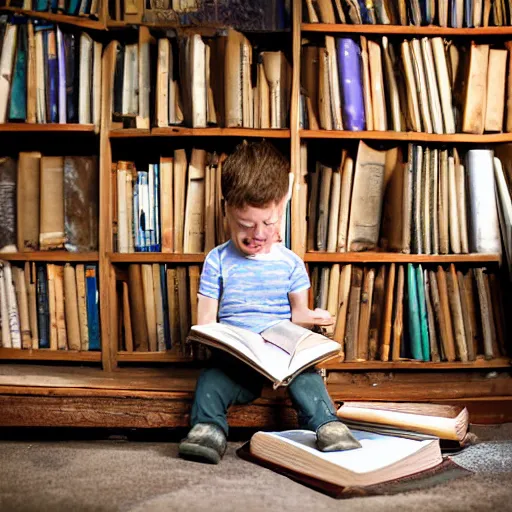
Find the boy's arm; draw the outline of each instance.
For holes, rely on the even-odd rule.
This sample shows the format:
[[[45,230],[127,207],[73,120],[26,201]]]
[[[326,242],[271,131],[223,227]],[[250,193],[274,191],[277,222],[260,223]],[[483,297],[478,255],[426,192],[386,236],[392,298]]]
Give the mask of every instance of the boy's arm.
[[[296,324],[306,327],[309,327],[313,325],[328,326],[334,324],[334,319],[328,311],[318,308],[312,310],[308,308],[308,290],[303,290],[298,292],[289,293],[289,297],[292,316],[291,321]]]
[[[218,307],[219,301],[215,299],[203,295],[198,293],[198,301],[197,324],[200,325],[215,322],[217,322]]]

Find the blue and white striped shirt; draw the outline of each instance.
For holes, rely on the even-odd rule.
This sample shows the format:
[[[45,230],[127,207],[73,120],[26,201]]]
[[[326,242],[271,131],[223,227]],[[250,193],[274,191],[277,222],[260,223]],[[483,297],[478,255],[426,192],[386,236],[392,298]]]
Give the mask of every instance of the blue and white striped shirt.
[[[244,328],[259,333],[282,320],[291,319],[291,310],[288,294],[307,290],[310,286],[309,278],[303,261],[294,253],[280,244],[273,244],[270,253],[250,257],[244,255],[229,241],[211,250],[205,259],[200,281],[199,293],[204,296],[219,300],[218,322],[224,323]]]

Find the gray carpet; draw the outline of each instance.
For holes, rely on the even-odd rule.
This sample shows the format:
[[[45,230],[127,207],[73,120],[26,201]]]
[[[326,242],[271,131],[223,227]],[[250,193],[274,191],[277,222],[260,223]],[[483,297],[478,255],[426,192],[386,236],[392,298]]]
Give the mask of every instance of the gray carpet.
[[[350,510],[355,512],[442,511],[512,511],[512,424],[496,426],[472,428],[483,443],[467,448],[452,458],[459,464],[474,471],[473,475],[425,490],[395,495],[335,500],[305,487],[277,474],[239,459],[234,452],[241,442],[231,442],[224,460],[218,466],[204,465],[178,459],[176,443],[118,441],[110,440],[52,441],[0,440],[0,511],[103,511],[150,512],[171,511],[196,512],[276,510],[282,512]]]

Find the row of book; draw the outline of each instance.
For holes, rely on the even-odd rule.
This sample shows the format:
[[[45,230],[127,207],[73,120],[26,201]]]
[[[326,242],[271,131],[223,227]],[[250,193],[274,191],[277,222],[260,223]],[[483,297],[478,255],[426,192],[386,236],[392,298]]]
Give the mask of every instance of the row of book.
[[[291,69],[283,51],[253,51],[253,46],[243,34],[231,29],[227,30],[227,34],[208,38],[195,34],[178,37],[155,39],[146,27],[140,27],[138,42],[130,44],[113,43],[116,54],[113,97],[113,121],[122,122],[125,127],[149,128],[151,91],[155,102],[155,124],[159,127],[182,125],[196,128],[211,126],[258,128],[286,128],[290,99]],[[155,70],[151,56],[156,48],[158,53]]]
[[[312,162],[308,172],[309,206],[306,249],[333,252],[348,252],[381,249],[387,251],[420,254],[501,253],[503,240],[507,254],[512,253],[509,234],[512,227],[509,165],[502,167],[502,160],[489,149],[470,149],[460,156],[457,148],[439,148],[413,144],[409,144],[406,156],[399,146],[388,150],[376,150],[360,140],[355,158],[344,149],[336,166],[326,165],[320,161]]]
[[[99,173],[97,157],[89,156],[43,156],[38,152],[20,152],[17,160],[11,157],[0,158],[0,252],[9,252],[65,249],[71,252],[98,251],[99,194]]]
[[[304,21],[311,23],[385,24],[400,25],[435,25],[452,28],[512,25],[512,4],[504,0],[372,0],[368,1],[356,0],[304,0]]]
[[[28,262],[22,268],[5,261],[0,261],[0,348],[29,349],[72,350],[77,351],[100,350],[100,333],[97,270],[96,265],[88,264],[65,265]]]
[[[55,123],[64,124],[69,123],[94,124],[95,130],[99,132],[101,110],[102,44],[92,39],[90,35],[84,32],[73,32],[63,27],[40,20],[32,20],[23,16],[14,15],[10,17],[0,16],[0,122]]]
[[[402,265],[393,263],[388,265],[359,267],[354,265],[317,266],[312,271],[312,286],[315,306],[329,310],[337,319],[331,336],[342,345],[342,355],[346,361],[387,360],[452,361],[459,360],[463,362],[473,361],[478,357],[491,359],[507,355],[511,348],[507,336],[506,303],[499,276],[485,268],[456,268],[454,264],[434,267],[410,264]]]
[[[505,103],[511,100],[510,74],[508,58],[511,41],[504,42],[504,47],[472,42],[468,47],[457,41],[443,41],[442,37],[405,39],[400,42],[392,42],[385,36],[378,38],[325,36],[325,46],[303,45],[301,71],[302,92],[300,115],[301,126],[308,129],[345,130],[411,131],[441,134],[459,132],[481,134],[485,132],[512,131],[512,112],[505,110]]]
[[[137,351],[147,352],[170,351],[176,354],[186,355],[191,353],[190,347],[186,346],[186,341],[191,325],[197,324],[197,295],[199,283],[200,269],[199,265],[175,266],[160,264],[132,264],[128,266],[127,280],[118,281],[117,292],[119,319],[119,350],[130,352]]]
[[[43,12],[49,12],[74,16],[97,18],[99,13],[100,4],[100,0],[0,0],[0,7],[8,7],[17,8],[30,11]]]

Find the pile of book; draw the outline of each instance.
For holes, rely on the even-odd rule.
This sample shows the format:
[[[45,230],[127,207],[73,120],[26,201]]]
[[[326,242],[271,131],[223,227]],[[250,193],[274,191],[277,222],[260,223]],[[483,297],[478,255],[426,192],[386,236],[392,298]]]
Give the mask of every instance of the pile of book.
[[[350,0],[305,0],[304,21],[311,23],[387,24],[398,25],[435,25],[452,28],[512,25],[512,9],[509,3],[501,0],[378,0],[365,2]]]
[[[1,326],[0,347],[20,349],[40,349],[84,351],[91,350],[100,350],[100,334],[97,271],[97,265],[88,264],[64,265],[28,262],[22,267],[15,266],[5,261],[0,261],[0,322]]]
[[[199,284],[200,270],[199,265],[175,266],[160,264],[130,264],[128,268],[127,279],[118,281],[119,326],[120,324],[119,349],[129,352],[138,351],[148,351],[152,352],[169,350],[180,355],[190,354],[190,348],[184,345],[191,326],[197,323],[197,296]]]
[[[99,132],[101,112],[101,86],[102,68],[101,64],[102,44],[92,39],[90,35],[84,32],[73,32],[67,28],[40,20],[32,20],[23,16],[14,15],[9,18],[0,15],[0,122],[55,123],[65,123],[94,124],[95,131]]]
[[[255,128],[283,128],[287,126],[290,102],[291,68],[283,51],[263,51],[253,52],[253,45],[242,33],[229,29],[226,34],[207,38],[198,34],[156,40],[145,26],[139,28],[138,42],[124,45],[116,41],[112,42],[116,53],[113,99],[113,121],[121,123],[125,127],[150,128],[150,103],[155,102],[155,118],[152,123],[157,126],[182,125],[196,128],[211,126]],[[156,46],[158,51],[158,59],[150,59]]]
[[[340,161],[330,162],[326,165],[319,161],[312,162],[309,174],[309,205],[307,243],[308,250],[343,252],[382,249],[390,251],[422,254],[501,253],[500,220],[503,240],[510,253],[509,231],[512,226],[509,185],[511,181],[510,169],[501,165],[507,159],[495,157],[492,149],[470,149],[461,154],[456,147],[448,149],[412,144],[408,145],[407,155],[398,147],[383,151],[374,149],[361,141],[355,158],[350,151],[342,150]]]
[[[468,48],[458,41],[445,41],[440,37],[414,38],[392,43],[384,36],[380,38],[325,36],[324,46],[303,45],[301,71],[302,93],[300,118],[301,126],[308,129],[345,130],[411,131],[441,134],[459,132],[481,134],[485,132],[512,131],[512,114],[505,111],[505,102],[510,96],[507,60],[511,42],[507,40],[503,45],[477,44],[473,41]]]
[[[452,361],[459,360],[463,362],[474,361],[478,356],[490,359],[508,355],[511,348],[508,344],[505,298],[496,273],[482,267],[468,268],[464,267],[419,265],[410,264],[402,265],[393,263],[388,265],[360,266],[335,264],[331,266],[315,267],[312,273],[312,287],[315,306],[327,309],[336,319],[332,337],[342,345],[342,356],[346,361],[387,360]]]
[[[17,161],[10,157],[0,158],[0,251],[7,252],[65,249],[72,252],[96,251],[98,247],[99,179],[97,157],[57,156],[43,156],[38,152],[20,152]]]
[[[36,11],[37,12],[49,12],[74,16],[84,16],[94,18],[98,17],[100,5],[100,0],[18,0],[3,0],[0,4],[2,6]]]

